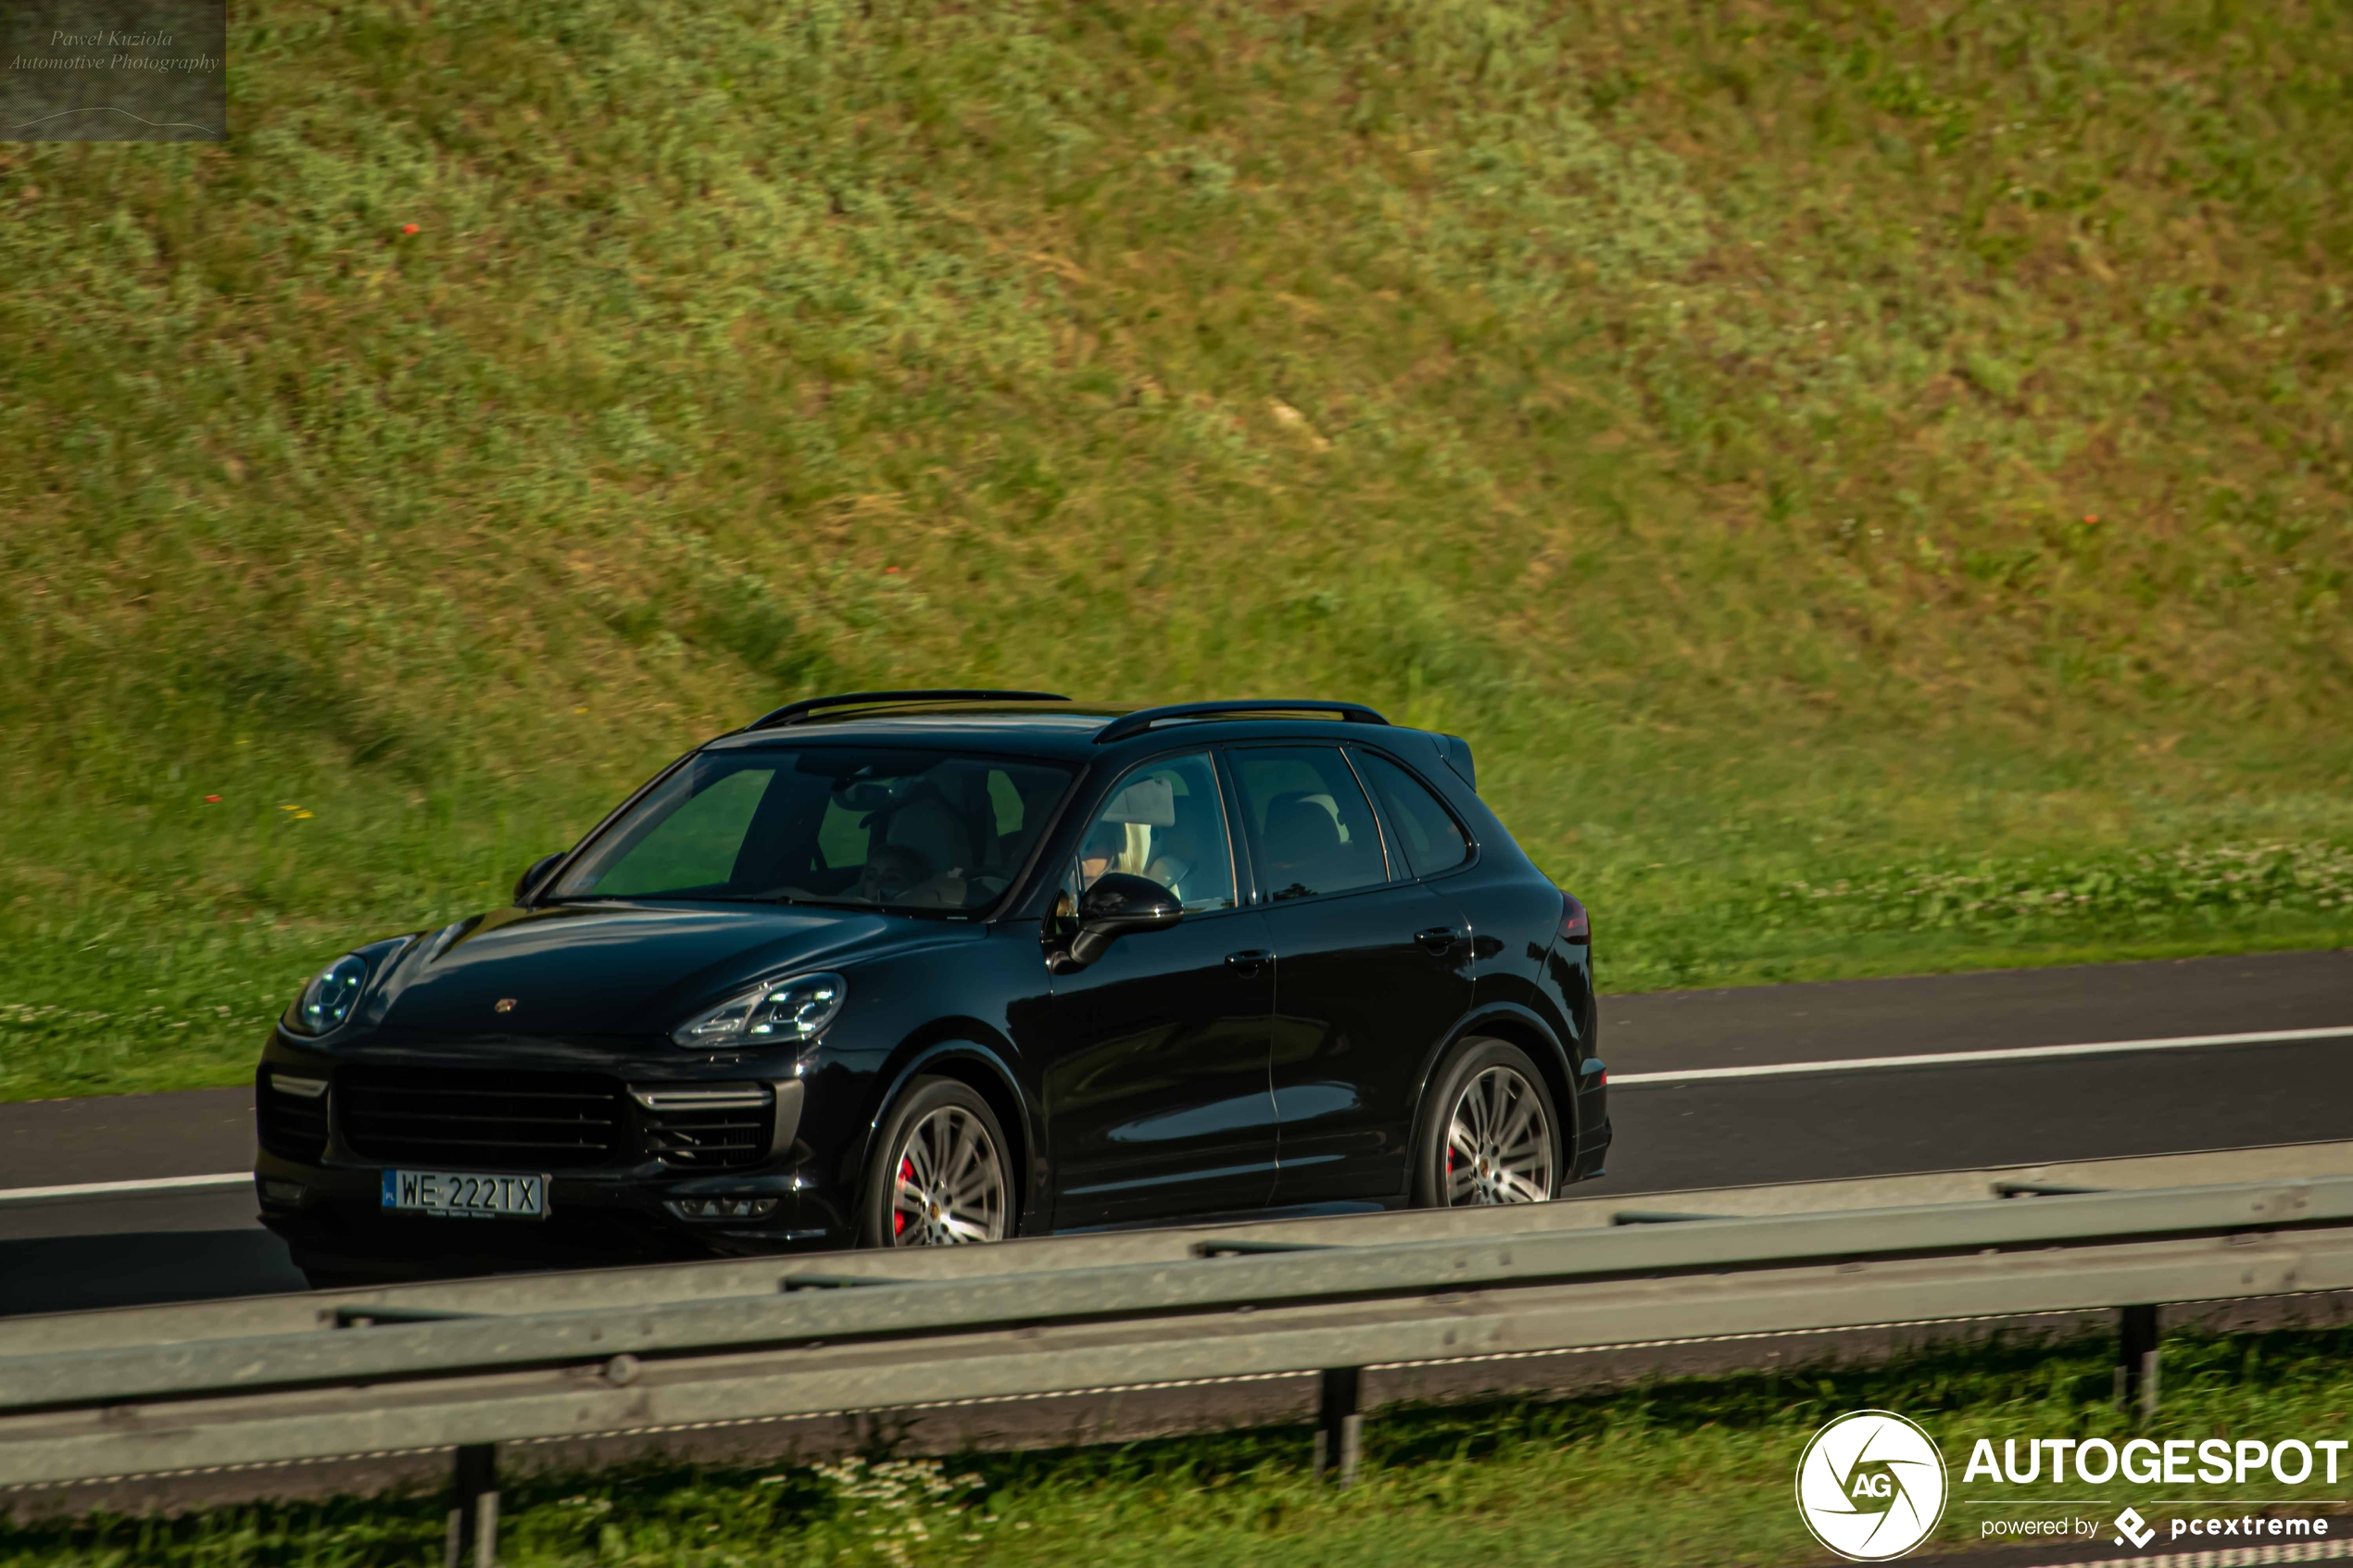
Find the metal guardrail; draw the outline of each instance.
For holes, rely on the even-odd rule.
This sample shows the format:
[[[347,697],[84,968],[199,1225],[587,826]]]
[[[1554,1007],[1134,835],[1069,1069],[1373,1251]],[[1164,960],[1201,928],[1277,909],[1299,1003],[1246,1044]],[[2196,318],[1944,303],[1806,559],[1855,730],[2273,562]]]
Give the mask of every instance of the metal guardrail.
[[[354,1325],[0,1356],[0,1485],[26,1485],[380,1451],[459,1448],[461,1502],[451,1537],[484,1563],[496,1533],[489,1444],[1249,1375],[1324,1373],[1323,1450],[1353,1470],[1359,1369],[1418,1361],[2064,1311],[2123,1310],[2125,1381],[2145,1403],[2156,1394],[2154,1304],[2353,1287],[2353,1176],[2139,1191],[2073,1193],[1791,1216],[1667,1219],[1614,1228],[1531,1231],[1502,1210],[1493,1234],[1347,1247],[1336,1223],[1309,1244],[1210,1238],[1188,1249],[1215,1255],[988,1274],[992,1248],[956,1257],[957,1277],[880,1279],[881,1273],[943,1265],[903,1253],[818,1276],[786,1261],[727,1266],[717,1277],[745,1288],[716,1298],[460,1317],[455,1309],[346,1302],[327,1318]],[[565,1299],[567,1275],[502,1282],[512,1299]],[[214,1304],[206,1320],[215,1330],[236,1322],[237,1304]],[[283,1323],[284,1303],[261,1302],[253,1318]]]
[[[2087,1160],[1723,1188],[1628,1198],[1567,1196],[1543,1205],[1281,1219],[1017,1239],[991,1247],[829,1254],[804,1259],[801,1270],[943,1280],[1188,1259],[1204,1246],[1239,1251],[1319,1244],[1361,1247],[1393,1242],[1485,1239],[1608,1229],[1631,1209],[1661,1204],[1726,1218],[1781,1216],[1976,1201],[2003,1192],[2064,1185],[2081,1191],[2134,1191],[2353,1175],[2353,1142]],[[638,1306],[772,1292],[783,1264],[774,1257],[596,1268],[561,1273],[506,1273],[323,1291],[0,1317],[0,1357],[319,1330],[333,1326],[337,1314],[366,1315],[368,1310],[511,1315],[541,1310],[556,1298],[574,1307]]]
[[[2254,1228],[2331,1221],[2353,1223],[2353,1176],[2323,1182],[2071,1196],[2020,1205],[1994,1201],[1768,1219],[1697,1219],[1620,1230],[1300,1250],[950,1281],[901,1280],[854,1291],[795,1289],[804,1276],[787,1268],[771,1294],[664,1305],[414,1320],[386,1311],[366,1335],[296,1334],[0,1359],[0,1414],[53,1405],[113,1403],[463,1373],[619,1355],[677,1355],[805,1342],[960,1333],[1109,1318],[1141,1318],[1297,1303],[1532,1286],[1578,1279]],[[0,1481],[11,1478],[5,1433],[0,1431]]]

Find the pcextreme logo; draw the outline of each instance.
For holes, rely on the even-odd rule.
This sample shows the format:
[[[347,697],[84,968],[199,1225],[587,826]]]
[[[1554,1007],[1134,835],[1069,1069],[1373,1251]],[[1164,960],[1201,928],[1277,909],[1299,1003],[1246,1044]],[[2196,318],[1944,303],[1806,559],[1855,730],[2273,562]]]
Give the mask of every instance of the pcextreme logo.
[[[1797,1466],[1795,1491],[1799,1512],[1812,1534],[1826,1549],[1853,1562],[1882,1562],[1901,1556],[1927,1538],[1942,1517],[1947,1499],[1947,1477],[1940,1451],[1922,1427],[1904,1417],[1885,1411],[1861,1411],[1841,1416],[1820,1428],[1806,1445]]]

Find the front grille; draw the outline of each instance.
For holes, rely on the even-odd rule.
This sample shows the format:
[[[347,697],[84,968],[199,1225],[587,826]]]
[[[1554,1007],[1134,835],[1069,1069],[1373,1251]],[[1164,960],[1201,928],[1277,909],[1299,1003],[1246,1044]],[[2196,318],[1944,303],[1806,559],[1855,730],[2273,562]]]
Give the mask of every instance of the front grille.
[[[765,1089],[745,1092],[650,1091],[632,1090],[642,1108],[641,1122],[647,1149],[671,1168],[698,1171],[737,1169],[761,1162],[769,1150],[774,1113],[773,1099]],[[736,1102],[694,1104],[695,1100]]]
[[[353,1067],[337,1076],[338,1123],[346,1146],[363,1158],[457,1169],[508,1168],[535,1171],[611,1164],[620,1155],[623,1122],[618,1085],[611,1080],[586,1074]]]
[[[256,1099],[258,1140],[264,1150],[275,1156],[306,1164],[318,1164],[322,1158],[328,1135],[328,1097],[302,1098],[273,1088],[269,1073],[262,1075]]]

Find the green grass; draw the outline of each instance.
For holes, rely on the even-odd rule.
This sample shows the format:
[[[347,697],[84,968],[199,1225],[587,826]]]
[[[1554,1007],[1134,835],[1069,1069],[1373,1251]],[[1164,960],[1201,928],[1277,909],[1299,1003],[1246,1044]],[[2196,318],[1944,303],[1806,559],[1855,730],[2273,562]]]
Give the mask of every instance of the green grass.
[[[2353,19],[2334,4],[2154,0],[2138,7],[1446,0],[1280,7],[1048,0],[755,5],[743,0],[356,0],[337,11],[261,0],[236,12],[231,145],[0,145],[0,1096],[25,1097],[232,1081],[301,976],[353,942],[477,909],[677,749],[798,693],[877,684],[996,681],[1136,701],[1246,692],[1345,694],[1476,740],[1486,792],[1543,865],[1594,906],[1604,983],[1619,989],[2353,942],[2343,866],[2352,850],[2353,287]]]
[[[2020,1506],[1972,1507],[1957,1499],[1989,1495],[1986,1483],[1961,1484],[1975,1439],[2140,1436],[2108,1404],[2111,1345],[2099,1340],[2048,1346],[2027,1341],[1921,1353],[1879,1369],[1821,1368],[1657,1384],[1618,1396],[1380,1411],[1368,1422],[1362,1483],[1340,1493],[1306,1474],[1307,1434],[1290,1428],[1088,1449],[761,1470],[653,1464],[613,1473],[509,1477],[502,1499],[501,1561],[520,1567],[799,1564],[1099,1564],[1105,1568],[1271,1563],[1371,1568],[1444,1562],[1676,1568],[1829,1562],[1806,1534],[1790,1497],[1804,1442],[1823,1421],[1854,1409],[1894,1409],[1923,1423],[1944,1452],[1954,1499],[1936,1538],[1954,1547],[1978,1542],[1983,1519],[2034,1516]],[[69,1562],[101,1568],[371,1568],[427,1561],[439,1549],[445,1502],[424,1498],[226,1509],[168,1522],[108,1519],[0,1531],[0,1561],[23,1568]],[[2148,1436],[2317,1436],[2340,1430],[2353,1404],[2353,1331],[2168,1339],[2164,1410]],[[2094,1489],[2161,1522],[2175,1512],[2150,1500],[2185,1490],[2118,1482]],[[2020,1501],[2085,1490],[2046,1485],[1995,1489]]]

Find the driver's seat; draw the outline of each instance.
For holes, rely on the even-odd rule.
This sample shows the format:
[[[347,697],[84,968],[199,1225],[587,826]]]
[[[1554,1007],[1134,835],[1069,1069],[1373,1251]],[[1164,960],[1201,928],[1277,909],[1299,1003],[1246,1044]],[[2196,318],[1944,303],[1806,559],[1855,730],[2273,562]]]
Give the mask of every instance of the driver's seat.
[[[892,813],[882,839],[883,846],[912,852],[927,863],[926,877],[937,877],[971,869],[975,866],[970,831],[961,816],[950,806],[934,794],[919,795]]]

